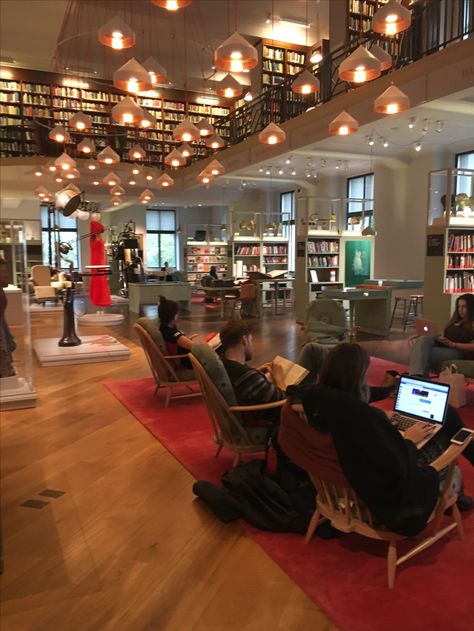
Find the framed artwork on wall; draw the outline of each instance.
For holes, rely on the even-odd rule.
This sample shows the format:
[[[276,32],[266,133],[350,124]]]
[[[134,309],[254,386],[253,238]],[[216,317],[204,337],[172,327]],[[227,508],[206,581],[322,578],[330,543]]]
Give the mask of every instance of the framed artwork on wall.
[[[345,285],[348,287],[353,287],[369,279],[371,274],[371,265],[372,245],[371,241],[361,240],[349,240],[345,242]]]

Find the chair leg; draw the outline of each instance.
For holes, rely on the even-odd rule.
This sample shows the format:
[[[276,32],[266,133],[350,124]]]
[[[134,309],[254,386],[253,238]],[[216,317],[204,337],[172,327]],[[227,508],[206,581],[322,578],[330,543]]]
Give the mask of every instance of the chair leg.
[[[395,580],[396,573],[397,551],[397,545],[395,541],[390,541],[388,548],[387,560],[388,570],[388,587],[393,588]]]
[[[233,468],[234,468],[239,465],[240,465],[241,461],[241,454],[239,453],[238,452],[235,456],[233,463]]]
[[[452,507],[452,515],[455,522],[456,522],[458,534],[460,539],[463,540],[465,536],[464,534],[464,530],[461,516],[461,514],[455,502]]]
[[[168,407],[170,399],[172,392],[172,388],[170,387],[168,387],[165,402],[165,408]]]
[[[319,522],[320,517],[320,513],[319,509],[316,509],[310,521],[305,537],[305,543],[308,543],[312,537],[317,526]]]
[[[215,458],[219,458],[218,457],[223,447],[223,445],[221,444],[219,444],[215,455]]]

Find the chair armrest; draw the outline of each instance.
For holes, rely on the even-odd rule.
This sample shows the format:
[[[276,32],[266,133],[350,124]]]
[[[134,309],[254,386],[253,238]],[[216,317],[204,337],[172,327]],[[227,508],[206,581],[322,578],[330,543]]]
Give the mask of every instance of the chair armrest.
[[[163,357],[166,359],[179,359],[187,357],[188,353],[182,353],[184,354],[170,355],[164,355]]]
[[[452,443],[450,445],[443,453],[429,465],[434,468],[439,472],[454,461],[463,451],[470,441],[472,437],[470,437],[461,445],[459,445]]]
[[[287,399],[282,399],[277,401],[269,403],[263,404],[244,406],[229,406],[228,409],[230,411],[240,412],[264,410],[277,408],[283,406]]]

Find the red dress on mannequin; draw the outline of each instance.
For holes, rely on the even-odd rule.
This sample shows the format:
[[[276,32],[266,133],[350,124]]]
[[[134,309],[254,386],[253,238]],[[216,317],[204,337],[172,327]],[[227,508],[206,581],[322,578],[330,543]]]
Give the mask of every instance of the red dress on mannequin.
[[[112,305],[108,281],[108,276],[103,273],[106,271],[105,266],[103,270],[91,270],[89,294],[91,302],[95,305],[100,307]],[[90,265],[106,265],[106,260],[104,242],[102,238],[101,233],[105,231],[105,227],[98,221],[92,220],[90,224]]]

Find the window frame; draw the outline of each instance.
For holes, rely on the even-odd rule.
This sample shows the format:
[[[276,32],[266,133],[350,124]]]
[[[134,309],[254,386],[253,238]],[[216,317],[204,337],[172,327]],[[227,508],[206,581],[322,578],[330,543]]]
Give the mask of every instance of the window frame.
[[[289,218],[287,227],[288,247],[288,271],[295,273],[296,257],[295,245],[296,239],[295,232],[296,223],[295,219],[296,207],[296,193],[294,189],[289,191],[280,192],[280,204],[279,202],[280,215],[283,216],[283,212],[287,213],[289,211],[283,208],[283,204],[284,196],[289,195],[291,200],[291,211],[289,214]]]
[[[368,179],[372,177],[371,189],[374,190],[375,180],[374,172],[369,172],[354,177],[346,178],[346,197],[345,220],[345,230],[350,231],[356,231],[356,226],[360,226],[360,230],[370,225],[373,225],[374,215],[374,197],[367,197],[368,183]],[[351,182],[357,180],[363,180],[363,196],[360,198],[351,198],[350,194]],[[349,221],[351,217],[358,217],[364,221],[360,224],[350,224]],[[362,207],[360,211],[350,211],[350,204],[361,204]]]
[[[178,268],[178,254],[177,231],[177,213],[176,208],[153,208],[147,207],[146,212],[146,230],[147,242],[145,245],[145,255],[146,253],[145,261],[146,267],[151,270],[160,270],[163,264],[166,259],[162,259],[161,248],[161,235],[168,234],[174,235],[174,264],[169,266]],[[151,216],[147,213],[158,213],[158,217],[161,212],[172,212],[174,217],[174,230],[148,229],[149,224],[148,219]],[[158,263],[157,267],[149,265],[148,258],[148,235],[158,235]],[[159,219],[157,224],[160,224]]]
[[[59,230],[55,230],[56,214],[57,210],[49,211],[49,204],[40,204],[40,222],[41,232],[42,254],[43,264],[49,266],[56,268],[59,261],[59,270],[69,270],[70,265],[56,250],[56,234],[66,233],[70,234],[72,238],[66,240],[66,242],[74,242],[76,254],[74,262],[75,269],[80,269],[80,238],[78,226],[78,219],[75,218],[74,227],[65,227],[61,226],[61,219],[63,216],[59,213]],[[48,255],[46,256],[43,248],[44,242],[43,237],[44,233],[48,235],[47,241],[48,245]],[[43,209],[47,214],[48,220],[47,224],[43,224]],[[50,218],[53,218],[53,224],[50,223]],[[58,242],[63,242],[60,237]]]

